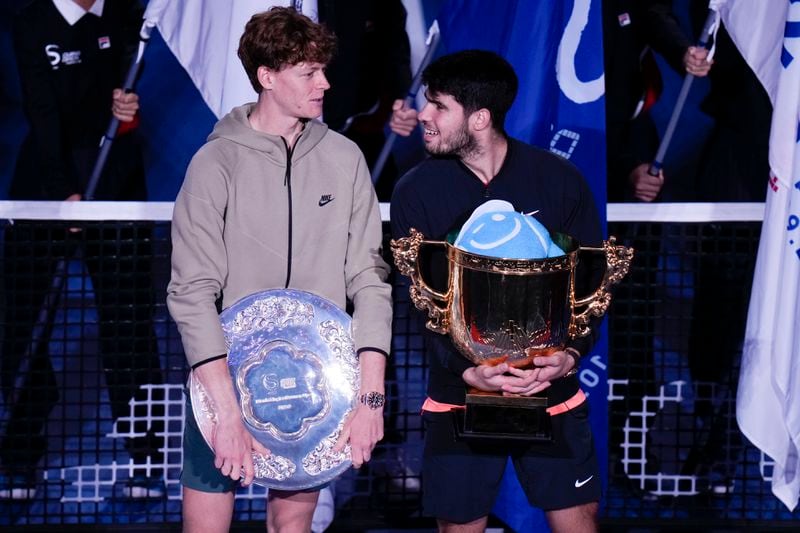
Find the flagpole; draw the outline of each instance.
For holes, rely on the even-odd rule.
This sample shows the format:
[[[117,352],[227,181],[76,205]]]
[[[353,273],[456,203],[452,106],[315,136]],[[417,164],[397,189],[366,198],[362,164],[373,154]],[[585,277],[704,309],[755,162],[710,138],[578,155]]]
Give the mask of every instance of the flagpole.
[[[696,76],[687,72],[684,78],[683,83],[667,127],[658,149],[654,160],[648,168],[648,173],[652,176],[658,176],[663,167],[664,158],[671,142],[679,119],[686,101],[693,82]],[[710,10],[705,22],[697,45],[698,47],[707,48],[711,33],[716,27],[718,19],[718,14],[714,10]]]
[[[105,133],[101,139],[99,144],[100,150],[87,186],[82,198],[85,200],[92,200],[98,184],[100,177],[105,165],[118,129],[120,121],[112,115]],[[139,34],[140,39],[137,54],[128,71],[124,82],[123,89],[126,93],[132,92],[134,86],[142,64],[143,55],[151,35],[152,31],[155,26],[155,22],[151,20],[145,20]]]
[[[413,79],[407,95],[404,100],[404,108],[413,105],[422,82],[422,74],[425,69],[431,62],[440,38],[439,22],[435,20],[430,27],[426,41],[426,52]],[[391,132],[385,142],[379,155],[376,160],[371,172],[371,176],[373,184],[377,183],[390,154],[394,143],[397,137],[396,132]]]

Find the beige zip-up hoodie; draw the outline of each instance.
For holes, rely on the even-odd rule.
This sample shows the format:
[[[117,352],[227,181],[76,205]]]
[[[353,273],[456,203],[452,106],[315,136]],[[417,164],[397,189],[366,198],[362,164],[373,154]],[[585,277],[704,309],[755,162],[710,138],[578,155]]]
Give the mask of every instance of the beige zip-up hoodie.
[[[221,296],[223,309],[248,295],[265,289],[287,287],[313,292],[345,308],[348,301],[352,302],[355,350],[374,349],[388,354],[390,349],[392,302],[390,286],[385,282],[390,268],[381,258],[382,230],[378,204],[364,159],[356,145],[318,121],[309,121],[291,152],[282,138],[255,131],[247,121],[252,104],[238,107],[218,122],[206,143],[192,159],[174,209],[172,225],[172,272],[167,299],[169,310],[178,327],[190,366],[227,352],[215,302]]]

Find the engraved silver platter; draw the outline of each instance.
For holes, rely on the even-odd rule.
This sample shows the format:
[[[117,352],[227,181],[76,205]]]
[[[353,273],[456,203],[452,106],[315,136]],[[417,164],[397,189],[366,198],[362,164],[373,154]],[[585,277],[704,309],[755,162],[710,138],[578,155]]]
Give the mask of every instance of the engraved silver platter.
[[[222,312],[220,318],[228,347],[228,364],[245,424],[249,431],[272,452],[269,456],[254,454],[256,473],[255,483],[280,490],[300,490],[323,485],[343,473],[351,465],[349,445],[340,452],[332,451],[347,416],[354,406],[359,386],[359,369],[352,339],[350,317],[333,303],[315,294],[293,289],[271,289],[247,296]],[[189,386],[194,414],[205,440],[211,446],[216,417],[208,397],[199,381],[190,375]]]

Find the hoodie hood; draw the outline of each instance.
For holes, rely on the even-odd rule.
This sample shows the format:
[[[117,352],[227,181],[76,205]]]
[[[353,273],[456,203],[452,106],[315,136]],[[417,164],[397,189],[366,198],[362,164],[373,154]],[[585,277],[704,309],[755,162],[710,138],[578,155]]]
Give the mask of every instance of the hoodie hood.
[[[267,134],[253,129],[248,120],[248,116],[256,104],[250,103],[235,108],[218,122],[209,136],[208,141],[221,138],[260,152],[279,165],[286,165],[286,144],[281,136]],[[297,161],[310,152],[322,139],[329,129],[325,124],[315,120],[308,120],[302,133],[298,139],[293,150],[292,160]]]

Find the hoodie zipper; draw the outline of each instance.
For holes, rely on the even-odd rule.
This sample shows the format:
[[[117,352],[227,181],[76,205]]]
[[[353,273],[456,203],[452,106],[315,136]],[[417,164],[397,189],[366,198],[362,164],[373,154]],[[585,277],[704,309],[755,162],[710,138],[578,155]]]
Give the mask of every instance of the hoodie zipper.
[[[292,158],[293,150],[294,149],[289,147],[285,139],[282,137],[286,149],[287,157],[284,185],[287,189],[288,213],[288,241],[287,264],[287,274],[285,284],[285,288],[289,287],[291,277],[292,257],[292,227],[293,219],[292,212],[293,204],[292,200],[291,183]]]

